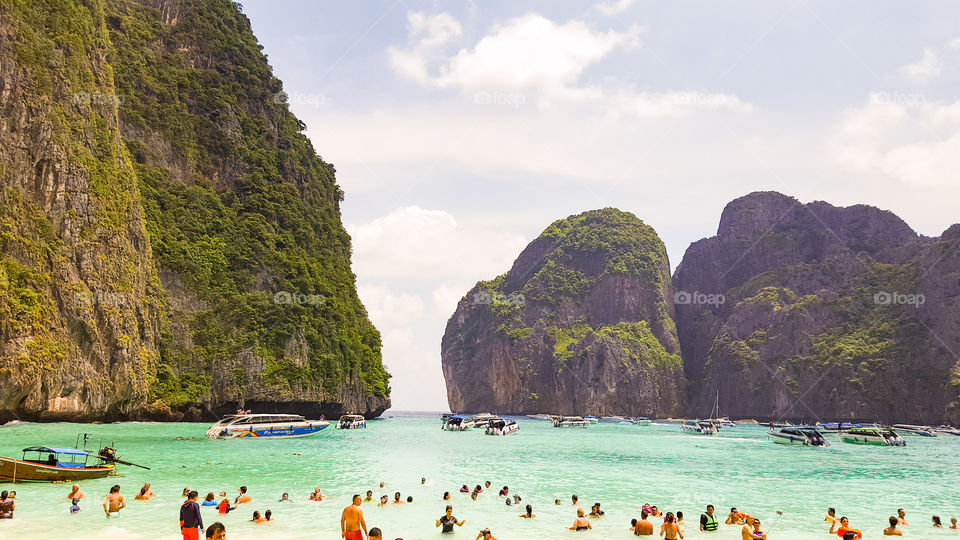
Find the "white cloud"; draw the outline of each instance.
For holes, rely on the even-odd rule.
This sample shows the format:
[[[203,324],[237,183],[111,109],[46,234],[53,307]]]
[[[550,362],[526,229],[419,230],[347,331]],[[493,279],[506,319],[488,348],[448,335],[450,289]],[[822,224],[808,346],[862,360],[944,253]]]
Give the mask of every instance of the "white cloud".
[[[406,49],[393,47],[388,49],[389,60],[394,71],[423,85],[429,85],[431,80],[427,68],[429,62],[437,57],[444,45],[462,34],[462,29],[459,22],[447,13],[430,16],[417,12],[409,12],[407,30],[412,45]]]
[[[615,2],[602,2],[596,6],[596,9],[607,16],[613,16],[618,15],[626,11],[634,2],[634,0],[618,0]]]
[[[937,78],[943,73],[944,65],[943,61],[937,51],[929,48],[923,50],[922,58],[913,63],[902,66],[899,71],[901,75],[909,79],[920,81],[924,81]]]
[[[915,96],[903,95],[904,99],[896,99],[897,94],[872,94],[865,105],[846,111],[830,140],[830,148],[835,160],[854,171],[883,175],[911,185],[948,187],[956,185],[960,162],[960,101],[952,103],[927,103]]]
[[[424,302],[418,295],[401,292],[397,294],[386,285],[374,285],[360,284],[358,288],[358,293],[371,318],[372,322],[377,326],[387,326],[398,323],[410,323],[424,317]]]
[[[499,94],[505,104],[535,104],[539,109],[553,110],[567,106],[590,105],[594,113],[640,118],[685,115],[694,111],[724,109],[740,112],[750,111],[750,106],[735,96],[691,90],[677,91],[640,91],[612,76],[605,77],[602,84],[582,84],[580,80],[586,70],[606,59],[615,51],[638,49],[641,28],[634,26],[624,31],[596,31],[582,21],[574,20],[559,24],[535,12],[514,18],[494,27],[471,47],[460,49],[454,56],[442,57],[442,50],[461,34],[459,24],[447,13],[431,17],[413,12],[408,17],[409,46],[388,48],[391,66],[397,74],[430,89],[456,89],[485,103],[495,102]],[[621,1],[609,8],[626,8],[630,3]]]
[[[474,285],[471,283],[465,282],[460,284],[451,285],[443,283],[435,289],[432,294],[435,308],[439,314],[449,316],[454,312],[459,302],[470,288]]]
[[[449,212],[421,208],[417,206],[406,206],[366,223],[347,227],[354,244],[353,267],[358,276],[366,280],[385,278],[446,279],[455,276],[466,282],[489,278],[505,271],[528,241],[520,235],[482,227],[462,226]]]

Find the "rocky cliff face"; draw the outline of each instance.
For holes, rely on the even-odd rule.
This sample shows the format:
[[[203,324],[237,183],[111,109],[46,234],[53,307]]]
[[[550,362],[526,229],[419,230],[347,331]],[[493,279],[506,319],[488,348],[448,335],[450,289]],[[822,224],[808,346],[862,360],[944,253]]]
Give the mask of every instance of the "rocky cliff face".
[[[669,268],[664,246],[653,230],[634,216],[611,208],[588,212],[553,223],[520,254],[509,272],[491,281],[478,283],[460,302],[443,335],[441,354],[450,408],[456,411],[491,411],[507,414],[550,412],[564,414],[620,414],[665,416],[677,413],[684,400],[682,369],[672,307]]]
[[[872,420],[937,423],[947,419],[956,422],[957,376],[960,372],[956,351],[960,351],[960,310],[958,305],[960,260],[956,248],[958,226],[954,226],[937,239],[920,237],[892,213],[861,205],[841,209],[822,202],[804,204],[778,193],[754,193],[729,203],[722,214],[717,235],[690,245],[672,280],[678,291],[676,314],[693,415],[708,415],[718,390],[722,412],[733,416],[767,418]]]
[[[244,402],[249,407],[334,415],[347,411],[377,415],[389,406],[388,375],[381,364],[379,335],[359,301],[349,263],[350,241],[339,220],[340,191],[331,166],[320,159],[302,132],[303,126],[287,109],[280,81],[274,78],[245,17],[228,0],[121,0],[113,2],[36,1],[0,4],[0,364],[0,418],[74,419],[199,416],[201,410],[224,411]]]

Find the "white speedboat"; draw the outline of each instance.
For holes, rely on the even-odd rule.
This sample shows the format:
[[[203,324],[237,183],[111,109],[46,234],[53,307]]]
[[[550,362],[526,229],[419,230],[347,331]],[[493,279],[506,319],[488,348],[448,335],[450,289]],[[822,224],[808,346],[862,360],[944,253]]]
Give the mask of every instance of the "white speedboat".
[[[681,429],[687,433],[703,435],[716,435],[718,431],[715,425],[709,421],[699,421],[685,420],[681,422]]]
[[[497,416],[489,413],[483,413],[481,414],[472,415],[471,419],[473,423],[473,427],[478,428],[485,428],[489,421],[499,418]]]
[[[906,443],[900,435],[895,431],[889,428],[867,427],[855,427],[840,433],[841,440],[846,443],[866,445],[887,446],[906,446]]]
[[[934,431],[939,434],[947,434],[960,436],[960,429],[950,426],[946,425],[942,425],[935,428],[934,427]]]
[[[553,418],[553,427],[585,427],[589,425],[589,422],[580,416],[558,416]]]
[[[647,426],[651,425],[650,419],[646,417],[636,417],[629,419],[632,424],[643,426]]]
[[[494,418],[496,419],[489,420],[485,429],[485,434],[490,435],[503,436],[513,434],[519,431],[519,426],[516,421],[509,419]]]
[[[475,425],[471,417],[460,415],[451,415],[446,420],[443,426],[444,431],[467,431]]]
[[[362,429],[366,427],[365,418],[361,415],[342,415],[339,420],[336,427],[339,429]]]
[[[209,438],[286,438],[308,436],[324,429],[330,424],[324,420],[308,420],[299,415],[285,414],[238,414],[236,415],[227,415],[208,429],[205,435]]]
[[[903,424],[896,424],[891,427],[901,435],[912,435],[928,437],[935,437],[938,435],[933,428],[928,426],[911,425]]]
[[[599,423],[599,418],[595,416],[591,415],[587,415],[582,418],[590,423]]]
[[[826,447],[831,445],[816,428],[808,427],[785,427],[778,430],[772,428],[768,434],[772,441],[779,444]]]
[[[612,415],[608,416],[603,416],[599,418],[599,423],[629,423],[629,419],[626,417],[618,415]]]

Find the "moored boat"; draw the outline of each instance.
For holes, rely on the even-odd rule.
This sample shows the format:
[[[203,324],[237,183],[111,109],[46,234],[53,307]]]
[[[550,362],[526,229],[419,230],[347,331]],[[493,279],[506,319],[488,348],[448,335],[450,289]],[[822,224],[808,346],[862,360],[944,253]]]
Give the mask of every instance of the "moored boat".
[[[519,431],[519,426],[516,421],[510,419],[494,418],[496,419],[489,420],[485,429],[485,434],[490,435],[503,436],[513,434]]]
[[[925,426],[902,424],[895,424],[891,428],[901,435],[912,435],[928,437],[934,437],[938,435],[931,426]]]
[[[481,413],[481,414],[472,415],[471,419],[473,423],[472,427],[479,428],[485,428],[489,421],[499,418],[497,416],[489,413]]]
[[[769,431],[768,435],[773,442],[780,444],[827,447],[831,445],[815,427],[785,427],[778,430],[773,428]]]
[[[718,431],[715,425],[709,421],[701,421],[683,420],[681,423],[682,430],[687,433],[703,435],[716,435]]]
[[[342,415],[339,420],[336,427],[339,429],[362,429],[366,427],[365,418],[361,415]]]
[[[589,422],[580,416],[557,416],[553,418],[553,427],[585,427],[589,425]]]
[[[591,415],[585,415],[587,416],[583,416],[583,419],[590,423],[599,423],[599,418],[595,416]]]
[[[468,430],[474,426],[474,422],[471,417],[469,417],[462,415],[452,415],[448,417],[443,426],[444,431],[464,431]]]
[[[73,448],[42,446],[32,446],[23,449],[22,459],[9,458],[0,456],[0,480],[12,482],[65,482],[99,478],[103,478],[115,472],[115,465],[102,458],[84,450]],[[91,459],[96,460],[93,466],[89,463]]]
[[[329,422],[322,420],[306,420],[303,416],[290,414],[245,414],[228,415],[211,426],[206,433],[206,437],[211,438],[287,438],[307,436],[318,432],[328,427]]]
[[[646,417],[636,417],[629,419],[632,424],[643,426],[647,426],[651,425],[650,419]]]
[[[933,428],[936,433],[941,434],[947,434],[960,436],[960,429],[950,426],[946,425],[942,425],[937,427]]]
[[[897,432],[889,428],[871,427],[856,427],[840,432],[841,440],[846,443],[866,445],[887,446],[906,446],[906,443]]]

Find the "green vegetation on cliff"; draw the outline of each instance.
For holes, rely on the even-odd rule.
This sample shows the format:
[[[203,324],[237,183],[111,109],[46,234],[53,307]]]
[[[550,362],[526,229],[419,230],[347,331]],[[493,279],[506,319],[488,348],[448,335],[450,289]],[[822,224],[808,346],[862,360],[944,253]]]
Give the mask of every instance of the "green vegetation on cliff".
[[[87,289],[84,280],[60,286],[43,271],[55,260],[72,260],[77,240],[100,247],[102,287],[127,293],[123,298],[158,308],[160,339],[135,351],[141,396],[154,402],[153,410],[231,401],[256,388],[258,399],[333,401],[345,392],[373,396],[386,405],[390,379],[381,361],[380,337],[359,300],[350,266],[351,242],[339,219],[342,196],[333,167],[319,158],[283,99],[281,82],[275,78],[239,6],[228,0],[177,0],[164,3],[177,19],[164,21],[160,11],[141,0],[0,0],[0,24],[12,26],[16,36],[15,60],[31,81],[26,97],[42,105],[53,143],[63,150],[71,171],[89,184],[89,197],[96,220],[87,220],[79,238],[64,242],[62,219],[54,224],[9,175],[9,164],[0,163],[3,185],[0,194],[0,316],[14,328],[34,328],[36,345],[51,342],[48,352],[71,348],[75,338],[62,334],[41,336],[58,316],[57,299],[104,291]],[[130,321],[128,311],[99,305],[77,308],[89,318],[81,332],[98,339],[100,325],[114,326],[111,319]],[[127,328],[114,337],[119,347],[134,340]]]

